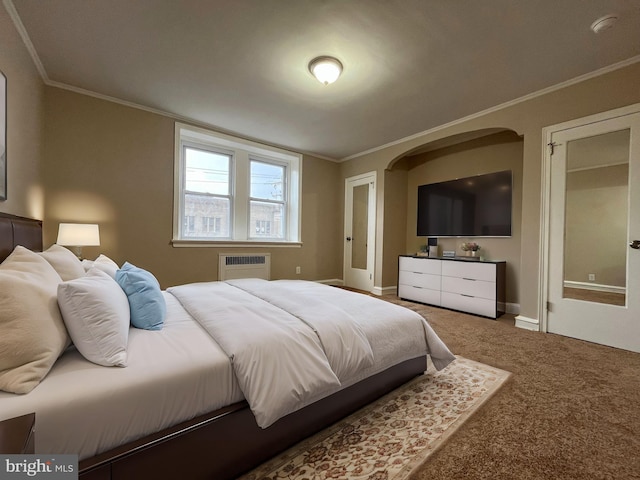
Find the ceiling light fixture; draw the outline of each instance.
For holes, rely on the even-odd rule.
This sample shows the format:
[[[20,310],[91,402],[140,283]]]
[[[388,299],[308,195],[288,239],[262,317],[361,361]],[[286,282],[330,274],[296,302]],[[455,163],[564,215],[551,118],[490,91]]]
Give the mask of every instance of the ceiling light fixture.
[[[336,81],[342,72],[343,67],[340,61],[333,57],[325,56],[314,58],[309,64],[309,71],[322,83],[326,85],[333,83]]]
[[[609,14],[599,18],[591,24],[591,30],[596,34],[609,29],[613,27],[618,20],[618,16],[615,14]]]

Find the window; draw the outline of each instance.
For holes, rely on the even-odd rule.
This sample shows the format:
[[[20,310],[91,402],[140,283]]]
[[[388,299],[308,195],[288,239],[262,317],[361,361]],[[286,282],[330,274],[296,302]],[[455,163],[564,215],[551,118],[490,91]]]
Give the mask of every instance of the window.
[[[185,215],[184,220],[184,225],[185,233],[188,235],[194,231],[195,229],[195,216],[191,215]]]
[[[266,220],[257,220],[256,223],[256,236],[270,236],[271,228],[271,222]]]
[[[252,238],[268,238],[283,239],[284,233],[286,203],[285,196],[286,186],[285,182],[286,176],[286,166],[274,164],[259,160],[251,159],[250,164],[250,223],[256,225]]]
[[[203,217],[203,228],[204,232],[208,234],[210,233],[214,236],[220,236],[222,223],[222,217]]]
[[[185,163],[184,212],[185,219],[188,219],[186,230],[182,232],[184,238],[228,238],[230,233],[231,207],[231,190],[230,186],[232,154],[195,147],[186,143],[182,146]],[[216,218],[218,222],[218,229],[214,228]]]
[[[300,214],[301,155],[222,134],[215,133],[198,128],[176,123],[175,187],[174,192],[174,246],[209,245],[218,245],[222,243],[267,243],[300,243]]]

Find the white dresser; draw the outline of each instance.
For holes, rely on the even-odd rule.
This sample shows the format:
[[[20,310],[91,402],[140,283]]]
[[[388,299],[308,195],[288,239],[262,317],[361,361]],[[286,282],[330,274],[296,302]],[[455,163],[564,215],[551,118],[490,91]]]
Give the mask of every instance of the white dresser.
[[[505,312],[506,261],[489,261],[467,260],[463,258],[435,258],[411,256],[399,256],[398,294],[400,298],[474,314],[495,319]]]

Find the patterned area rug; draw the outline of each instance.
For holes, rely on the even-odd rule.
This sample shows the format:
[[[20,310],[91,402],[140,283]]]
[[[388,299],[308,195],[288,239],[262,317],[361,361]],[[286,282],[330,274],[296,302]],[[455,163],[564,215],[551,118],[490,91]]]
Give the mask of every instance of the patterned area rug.
[[[474,412],[497,391],[508,378],[511,373],[463,358],[459,357],[443,371],[437,372],[430,364],[429,373],[415,379],[334,425],[309,438],[242,477],[242,480],[308,479],[310,480],[339,479],[401,480],[408,478],[412,471],[418,467]]]

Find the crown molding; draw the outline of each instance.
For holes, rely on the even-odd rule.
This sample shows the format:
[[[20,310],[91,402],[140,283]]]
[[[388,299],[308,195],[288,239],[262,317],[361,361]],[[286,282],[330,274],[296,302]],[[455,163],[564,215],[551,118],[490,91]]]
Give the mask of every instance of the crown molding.
[[[640,62],[640,54],[628,59],[588,73],[532,93],[526,95],[510,101],[502,103],[484,110],[412,135],[348,156],[338,160],[344,162],[386,149],[390,147],[414,140],[446,129],[492,113],[556,91],[611,72],[631,65]]]

